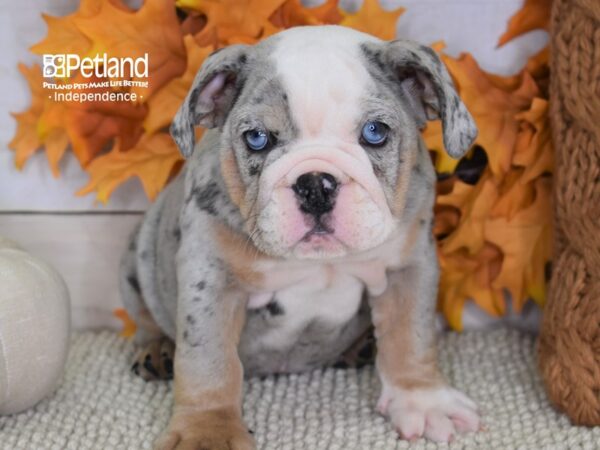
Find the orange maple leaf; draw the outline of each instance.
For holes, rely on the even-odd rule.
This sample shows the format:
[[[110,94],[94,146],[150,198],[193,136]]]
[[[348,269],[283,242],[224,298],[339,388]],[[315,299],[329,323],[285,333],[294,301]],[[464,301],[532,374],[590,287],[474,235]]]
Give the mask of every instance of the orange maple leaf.
[[[77,16],[73,19],[75,23],[93,43],[93,47],[87,53],[92,56],[105,53],[112,57],[123,57],[138,58],[148,54],[148,79],[134,77],[132,80],[142,82],[149,81],[149,88],[134,86],[131,91],[141,96],[149,96],[172,78],[181,75],[185,69],[185,50],[183,44],[181,29],[177,17],[175,7],[172,3],[162,0],[146,0],[140,9],[133,12],[125,11],[109,2],[104,2],[96,16],[82,18]]]
[[[28,82],[32,95],[32,102],[30,108],[24,112],[12,115],[17,121],[17,130],[8,147],[15,151],[15,164],[18,169],[22,169],[29,158],[39,149],[43,146],[46,148],[46,156],[49,162],[53,175],[58,177],[59,171],[59,163],[68,145],[68,137],[64,128],[64,112],[61,105],[49,100],[47,93],[43,88],[43,78],[39,66],[33,65],[30,69],[20,63],[19,69]]]
[[[508,27],[504,34],[500,37],[497,45],[500,47],[516,37],[536,29],[548,30],[550,19],[551,4],[552,0],[525,0],[523,7],[509,19]]]
[[[142,123],[147,114],[148,108],[146,104],[139,104],[129,101],[94,101],[78,102],[73,101],[64,103],[66,111],[65,118],[66,129],[69,136],[73,151],[83,168],[117,138],[119,142],[119,149],[124,150],[131,148],[138,140],[143,132]],[[81,89],[80,93],[87,94],[106,92],[104,87]],[[101,83],[102,79],[96,77],[86,78],[86,81]],[[83,81],[79,76],[74,79],[75,84]]]
[[[501,248],[504,258],[501,271],[493,282],[494,287],[506,289],[511,293],[515,310],[520,311],[527,298],[527,291],[535,293],[538,301],[543,301],[543,292],[542,297],[535,291],[543,288],[543,270],[544,265],[539,262],[548,260],[551,252],[551,240],[547,239],[550,235],[552,213],[550,204],[551,192],[550,180],[546,178],[539,178],[534,185],[535,193],[533,203],[514,214],[512,218],[503,217],[491,218],[486,222],[484,229],[485,239]],[[538,262],[538,267],[532,270],[532,261]],[[539,241],[543,242],[542,246],[537,245]],[[540,253],[536,257],[535,250]],[[526,281],[526,273],[529,279]],[[532,284],[527,285],[528,281]],[[542,279],[539,279],[541,273]]]
[[[29,158],[41,145],[41,140],[37,132],[37,124],[44,108],[44,101],[45,95],[42,85],[42,75],[40,67],[35,64],[29,68],[23,64],[19,64],[18,69],[25,78],[30,88],[32,100],[29,109],[21,113],[12,113],[17,122],[17,129],[15,135],[7,146],[15,151],[15,164],[18,169],[22,169],[25,163]]]
[[[515,117],[519,122],[520,129],[517,138],[513,159],[513,165],[520,166],[525,169],[520,183],[526,183],[531,182],[543,174],[553,172],[554,162],[552,146],[551,129],[549,114],[549,101],[539,98],[534,98],[529,109],[518,114]]]
[[[170,136],[166,133],[158,133],[151,135],[146,135],[130,150],[123,152],[116,147],[109,153],[96,158],[87,168],[90,178],[89,183],[76,194],[85,195],[95,190],[97,199],[102,203],[106,203],[114,189],[126,180],[135,176],[139,178],[146,194],[150,199],[154,199],[166,184],[171,176],[177,171],[183,160],[177,147]]]
[[[338,0],[327,0],[321,5],[314,7],[306,7],[302,5],[301,0],[287,0],[284,4],[271,15],[270,20],[277,28],[282,29],[289,28],[295,26],[312,25],[333,24],[337,24],[341,21],[343,17],[339,10],[338,4]]]
[[[92,41],[84,35],[76,24],[74,20],[79,14],[74,14],[64,17],[54,17],[44,14],[42,16],[48,27],[48,34],[43,40],[30,48],[31,51],[37,54],[64,54],[68,53],[80,55],[85,55],[92,45]]]
[[[351,14],[343,12],[344,17],[340,23],[340,25],[349,27],[378,37],[384,40],[389,40],[394,39],[396,32],[396,27],[398,19],[406,9],[398,8],[392,11],[387,11],[380,7],[379,0],[365,0],[361,8],[358,12]]]
[[[440,265],[441,269],[440,286],[440,308],[452,328],[458,330],[462,330],[462,313],[464,305],[468,300],[472,300],[489,314],[495,316],[503,315],[505,306],[502,290],[494,288],[492,283],[499,273],[503,258],[501,250],[492,244],[486,243],[475,255],[471,255],[464,249],[447,255],[440,251]]]
[[[213,47],[199,47],[192,35],[186,35],[184,39],[187,55],[187,66],[184,74],[180,77],[173,79],[159,90],[148,100],[149,112],[144,122],[144,127],[147,133],[153,133],[163,128],[168,127],[182,102],[190,88],[195,76],[206,57],[213,51]]]
[[[242,42],[253,43],[262,36],[264,29],[269,23],[269,18],[286,0],[177,0],[176,5],[181,8],[198,11],[207,17],[207,25],[197,38],[201,46],[212,45],[216,47],[227,44]]]
[[[472,115],[479,129],[479,134],[475,142],[483,147],[488,155],[490,168],[495,177],[500,177],[509,170],[511,160],[519,128],[517,114],[527,109],[539,91],[533,78],[526,71],[519,75],[517,84],[512,82],[499,88],[499,77],[492,77],[483,72],[470,54],[463,54],[457,59],[444,55],[443,59],[456,83],[461,97]]]

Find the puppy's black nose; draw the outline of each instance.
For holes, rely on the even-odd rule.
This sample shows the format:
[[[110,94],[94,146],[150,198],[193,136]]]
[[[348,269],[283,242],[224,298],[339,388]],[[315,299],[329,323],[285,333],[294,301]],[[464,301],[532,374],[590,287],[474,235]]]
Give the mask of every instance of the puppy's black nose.
[[[334,205],[337,183],[336,179],[332,175],[325,173],[313,173],[302,174],[296,181],[292,188],[300,201],[300,208],[303,212],[317,216],[320,216],[332,210]]]

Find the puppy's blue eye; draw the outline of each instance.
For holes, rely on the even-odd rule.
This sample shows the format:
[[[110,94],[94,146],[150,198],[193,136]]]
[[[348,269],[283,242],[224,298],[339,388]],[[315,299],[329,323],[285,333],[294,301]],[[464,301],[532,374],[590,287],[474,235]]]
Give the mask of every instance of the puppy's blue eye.
[[[389,128],[386,124],[376,121],[369,121],[365,123],[362,129],[361,138],[362,143],[368,145],[375,146],[379,146],[384,144],[387,139]]]
[[[243,134],[246,144],[249,149],[253,151],[261,151],[267,148],[269,144],[269,134],[265,130],[259,129],[255,129],[247,131]]]

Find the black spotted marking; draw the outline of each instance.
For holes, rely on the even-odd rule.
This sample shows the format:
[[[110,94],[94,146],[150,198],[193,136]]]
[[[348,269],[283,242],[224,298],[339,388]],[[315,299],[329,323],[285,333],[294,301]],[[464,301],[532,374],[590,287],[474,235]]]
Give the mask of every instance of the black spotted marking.
[[[428,54],[431,60],[431,62],[433,62],[436,67],[440,67],[442,63],[441,60],[436,52],[431,48],[427,46],[422,46],[420,50],[427,54]]]
[[[181,241],[181,231],[180,227],[177,226],[173,231],[172,234],[177,243]]]
[[[206,282],[203,280],[200,281],[194,285],[193,286],[196,290],[200,291],[204,290],[206,286]]]
[[[190,324],[191,325],[195,325],[196,323],[196,318],[191,315],[187,315],[186,318],[186,322]]]
[[[267,311],[273,316],[278,316],[283,315],[285,314],[285,310],[283,308],[280,304],[280,303],[275,300],[274,300],[270,302],[266,305],[266,307]]]
[[[260,171],[260,165],[258,164],[253,164],[249,166],[249,175],[252,176],[256,176]]]
[[[460,100],[458,96],[456,95],[454,95],[452,99],[453,106],[454,110],[458,112],[459,116],[460,117],[464,117],[464,113],[461,112],[459,108],[460,108]]]
[[[132,289],[139,295],[141,294],[141,290],[138,279],[137,278],[134,274],[129,274],[131,275],[127,276],[127,280]]]
[[[201,346],[203,344],[203,340],[202,338],[192,339],[191,333],[188,330],[184,330],[183,334],[183,338],[185,342],[194,348]]]
[[[424,174],[422,166],[420,164],[416,164],[413,168],[412,170],[415,175],[419,176],[423,176]]]
[[[212,181],[207,184],[203,186],[195,186],[192,190],[191,195],[195,200],[197,207],[201,210],[206,212],[211,215],[217,215],[217,212],[215,204],[217,200],[220,193],[219,187],[216,182]]]

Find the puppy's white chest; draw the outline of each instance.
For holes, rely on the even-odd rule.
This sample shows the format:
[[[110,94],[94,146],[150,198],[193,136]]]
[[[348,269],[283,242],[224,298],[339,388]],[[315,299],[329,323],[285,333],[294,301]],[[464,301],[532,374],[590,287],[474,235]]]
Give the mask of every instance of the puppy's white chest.
[[[249,308],[263,306],[255,300],[260,299],[263,305],[270,302],[276,302],[280,314],[274,318],[274,326],[263,335],[262,342],[272,348],[285,348],[297,340],[299,335],[311,324],[318,323],[320,327],[330,328],[334,330],[350,320],[358,312],[364,289],[363,281],[344,271],[338,270],[330,266],[320,266],[306,271],[306,277],[301,277],[295,282],[270,293],[251,296]]]
[[[292,315],[318,318],[327,323],[338,324],[349,320],[358,308],[362,296],[363,286],[360,280],[344,272],[329,268],[324,268],[308,280],[302,281],[296,284],[276,292],[275,297],[284,307],[286,306]]]

